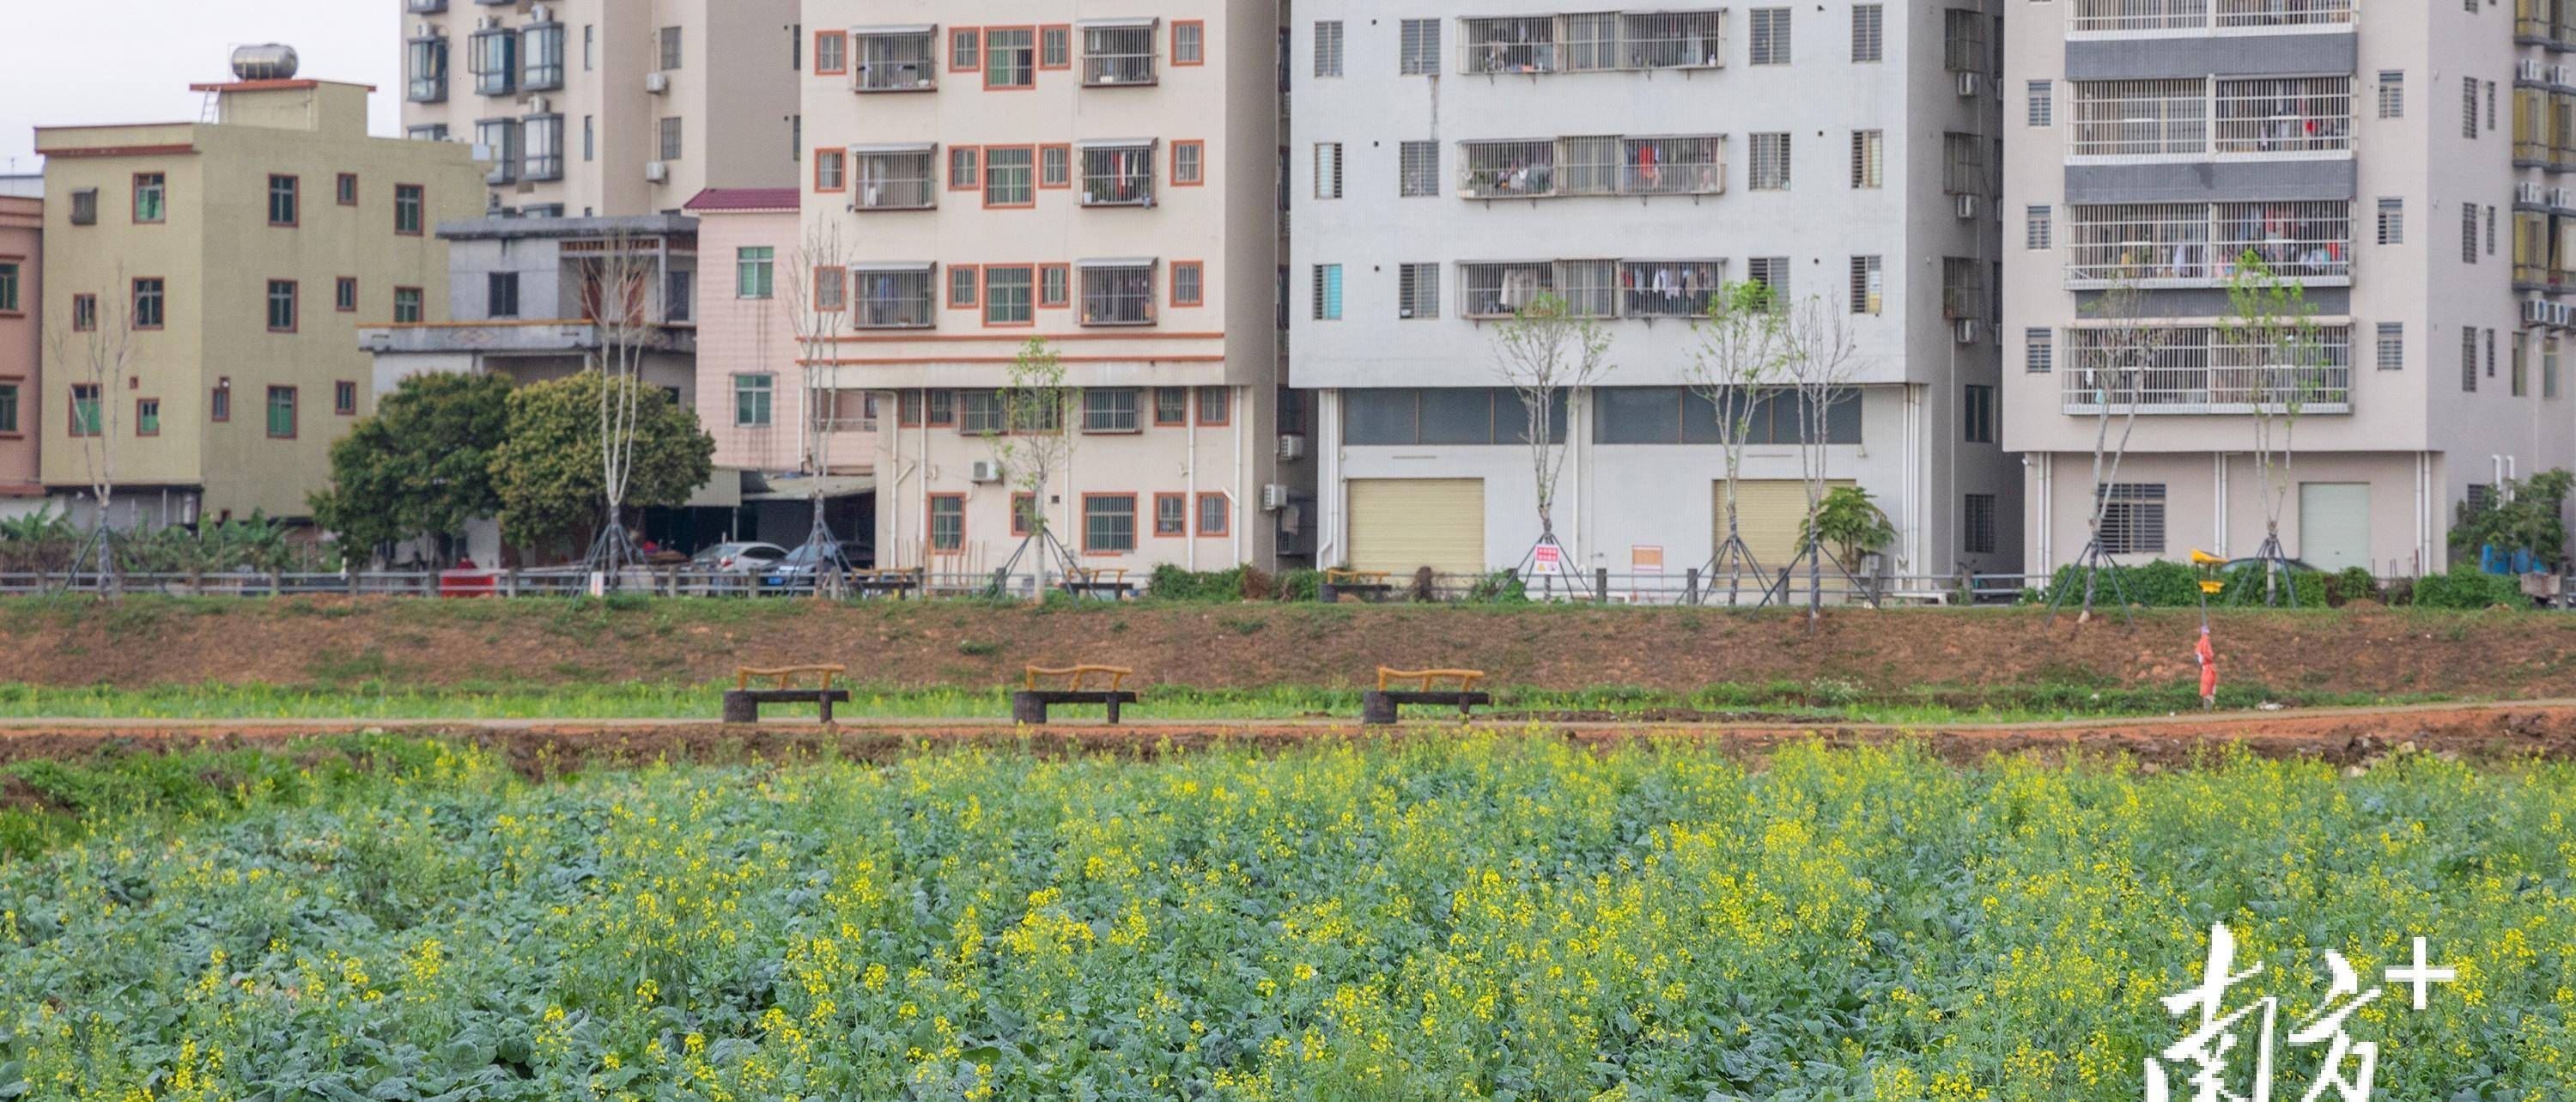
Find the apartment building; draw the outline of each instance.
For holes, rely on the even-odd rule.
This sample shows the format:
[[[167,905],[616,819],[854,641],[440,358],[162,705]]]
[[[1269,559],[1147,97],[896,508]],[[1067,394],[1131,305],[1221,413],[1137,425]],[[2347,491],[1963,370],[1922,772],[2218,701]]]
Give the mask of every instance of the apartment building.
[[[34,511],[44,503],[38,457],[43,435],[37,414],[43,390],[41,372],[42,329],[43,207],[40,187],[24,187],[24,178],[0,178],[0,519]]]
[[[796,0],[401,0],[404,14],[404,123],[413,138],[473,143],[485,155],[491,212],[525,217],[614,216],[673,213],[706,187],[790,187],[799,175],[798,72],[805,64]]]
[[[1691,388],[1695,317],[1726,282],[1760,281],[1791,302],[1821,296],[1849,316],[1860,366],[1828,427],[1828,478],[1867,488],[1899,532],[1875,565],[1889,575],[2016,564],[2009,523],[2015,486],[1995,441],[1997,223],[1992,208],[2001,106],[1993,88],[1998,2],[1577,11],[1542,0],[1387,8],[1341,0],[1312,0],[1293,10],[1290,337],[1297,387],[1315,392],[1323,490],[1317,561],[1369,569],[1466,573],[1522,565],[1541,535],[1523,407],[1497,363],[1495,328],[1543,292],[1599,323],[1611,338],[1601,385],[1569,395],[1557,438],[1568,453],[1555,511],[1557,536],[1582,572],[1683,574],[1723,542],[1723,455],[1714,438],[1714,405]],[[1794,398],[1766,394],[1738,490],[1746,541],[1767,570],[1788,564],[1805,511]]]
[[[2576,308],[2567,298],[2576,151],[2567,137],[2576,94],[2564,51],[2576,47],[2576,10],[2554,13],[2547,2],[2367,6],[2341,0],[2069,0],[2015,4],[2006,44],[2011,158],[2006,175],[2007,446],[2025,454],[2026,530],[2035,570],[2079,557],[2101,500],[2104,550],[2124,559],[2255,555],[2276,514],[2283,551],[2316,566],[2405,574],[2444,569],[2455,510],[2501,481],[2572,462],[2559,356]],[[2314,345],[2285,355],[2231,327],[2228,286],[2251,253],[2314,312]],[[2258,409],[2285,415],[2294,396],[2298,411],[2288,473],[2266,485],[2257,457]],[[2136,432],[2114,484],[2096,487],[2089,464],[2102,416],[2134,412]]]
[[[847,263],[800,248],[792,263],[818,269],[816,307],[848,313],[846,334],[822,374],[833,389],[880,391],[884,426],[875,459],[878,562],[957,573],[990,571],[1012,560],[1035,509],[1085,566],[1142,570],[1164,562],[1203,570],[1275,563],[1283,491],[1277,485],[1278,8],[1249,0],[1170,7],[1143,0],[1048,5],[1018,0],[807,0],[805,21],[814,37],[805,97],[811,171],[804,181],[806,240],[831,227],[847,245]],[[1006,431],[994,391],[1010,382],[1013,358],[1033,339],[1057,356],[1081,401],[1070,417],[1071,463],[1040,501],[1024,499],[995,435]]]
[[[372,406],[369,358],[357,339],[361,323],[445,316],[447,291],[445,243],[428,231],[441,220],[478,216],[483,208],[481,177],[465,147],[367,136],[367,86],[293,78],[292,61],[231,82],[191,86],[211,98],[208,121],[38,128],[35,142],[45,166],[43,316],[74,352],[68,363],[49,346],[41,374],[63,413],[44,424],[40,480],[57,497],[86,498],[93,473],[80,437],[110,432],[118,524],[184,524],[262,512],[281,519],[308,516],[307,494],[328,484],[328,446]],[[131,350],[124,362],[80,353],[102,331]]]

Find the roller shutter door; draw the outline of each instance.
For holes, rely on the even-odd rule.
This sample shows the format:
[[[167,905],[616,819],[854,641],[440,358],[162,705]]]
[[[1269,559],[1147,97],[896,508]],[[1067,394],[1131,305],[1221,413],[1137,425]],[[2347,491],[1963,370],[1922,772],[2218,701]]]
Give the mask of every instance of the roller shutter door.
[[[1740,535],[1758,564],[1767,571],[1776,571],[1788,565],[1797,553],[1797,535],[1808,510],[1804,484],[1799,479],[1778,480],[1745,480],[1739,484],[1736,505]],[[1713,549],[1722,544],[1726,536],[1725,481],[1716,479],[1712,484]],[[1829,481],[1828,488],[1852,485],[1850,480]]]
[[[1402,579],[1426,564],[1443,574],[1475,574],[1488,570],[1485,549],[1485,493],[1482,479],[1367,479],[1348,482],[1350,513],[1350,567],[1360,570],[1384,570]]]
[[[2370,566],[2370,485],[2366,483],[2303,483],[2300,487],[2299,559],[2320,570],[2337,571],[2354,566]]]

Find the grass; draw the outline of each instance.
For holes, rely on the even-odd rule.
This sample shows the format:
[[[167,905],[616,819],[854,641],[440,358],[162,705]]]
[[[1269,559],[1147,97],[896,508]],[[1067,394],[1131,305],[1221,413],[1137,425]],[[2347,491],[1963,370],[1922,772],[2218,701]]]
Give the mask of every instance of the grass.
[[[0,719],[281,719],[518,720],[714,719],[727,683],[622,682],[571,687],[474,683],[429,687],[371,680],[348,685],[203,684],[144,688],[66,687],[0,683]],[[1651,719],[1679,713],[1757,713],[1802,719],[1904,724],[2010,722],[2165,714],[2199,708],[2194,687],[2109,688],[2090,681],[1990,686],[1928,686],[1894,692],[1872,692],[1850,681],[1822,680],[1710,686],[1692,693],[1613,685],[1571,691],[1499,689],[1494,709],[1506,712],[1582,713]],[[1355,688],[1289,685],[1236,690],[1155,685],[1132,716],[1183,720],[1273,720],[1358,714],[1360,691]],[[1008,687],[858,685],[837,714],[846,719],[1004,719],[1010,715]],[[2246,710],[2265,703],[2307,707],[2439,702],[2453,698],[2438,694],[2392,696],[2239,684],[2222,687],[2220,706]]]

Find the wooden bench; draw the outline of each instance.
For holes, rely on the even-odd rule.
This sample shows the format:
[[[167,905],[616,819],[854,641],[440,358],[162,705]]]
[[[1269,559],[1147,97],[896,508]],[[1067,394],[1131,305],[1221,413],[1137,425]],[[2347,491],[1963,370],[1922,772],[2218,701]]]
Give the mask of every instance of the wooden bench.
[[[1077,665],[1063,668],[1026,667],[1025,688],[1012,694],[1013,717],[1015,722],[1032,725],[1047,725],[1050,705],[1063,704],[1095,704],[1105,706],[1107,723],[1118,725],[1122,705],[1140,701],[1138,693],[1123,688],[1123,681],[1134,672],[1129,668],[1095,665]],[[1066,686],[1060,689],[1041,689],[1040,680],[1046,678],[1066,678]],[[1106,687],[1092,687],[1087,683],[1096,678],[1106,679]]]
[[[1114,600],[1122,600],[1133,596],[1137,587],[1126,580],[1127,568],[1076,568],[1063,582],[1064,590],[1075,597],[1096,596]]]
[[[1492,704],[1490,693],[1474,690],[1475,683],[1486,676],[1482,671],[1455,669],[1401,670],[1381,666],[1378,670],[1378,688],[1363,694],[1363,725],[1391,725],[1398,722],[1400,706],[1407,704],[1453,706],[1458,708],[1461,721],[1472,717],[1472,706]],[[1390,684],[1397,681],[1413,681],[1416,687],[1408,690],[1391,689]],[[1434,688],[1439,681],[1455,681],[1457,686],[1453,691]]]
[[[1385,600],[1393,591],[1389,572],[1340,569],[1327,569],[1323,574],[1318,598],[1325,603],[1336,603],[1339,593],[1348,592],[1360,594],[1365,599],[1373,602]]]
[[[854,570],[849,574],[848,583],[854,596],[889,596],[901,598],[922,590],[924,573],[921,567],[905,568],[879,568]]]
[[[766,668],[738,667],[737,687],[723,694],[723,722],[730,724],[754,724],[758,722],[760,705],[772,703],[813,703],[819,706],[821,723],[828,725],[834,722],[834,705],[852,698],[849,690],[832,688],[832,678],[846,675],[846,666],[833,664]],[[755,677],[773,680],[773,688],[753,689],[750,684]],[[810,688],[796,686],[796,680],[805,675],[813,675],[818,683]]]

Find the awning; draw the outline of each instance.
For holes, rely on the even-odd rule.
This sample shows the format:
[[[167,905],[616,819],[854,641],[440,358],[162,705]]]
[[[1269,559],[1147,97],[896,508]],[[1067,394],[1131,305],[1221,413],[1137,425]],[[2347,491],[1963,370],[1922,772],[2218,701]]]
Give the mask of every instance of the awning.
[[[804,501],[818,495],[827,499],[872,493],[876,486],[876,477],[871,475],[785,476],[764,478],[767,490],[743,494],[744,501]]]
[[[1084,259],[1075,261],[1075,267],[1090,269],[1101,268],[1120,268],[1153,267],[1158,262],[1152,258],[1102,258],[1100,259]]]
[[[742,501],[744,482],[751,473],[745,470],[719,467],[712,471],[709,481],[694,490],[681,506],[688,508],[737,508]]]
[[[854,27],[850,32],[853,36],[863,37],[932,34],[937,30],[936,25],[905,25]]]
[[[1158,139],[1148,138],[1125,139],[1082,139],[1073,143],[1076,147],[1085,149],[1104,148],[1135,148],[1139,147],[1150,148],[1157,144]]]
[[[927,153],[935,150],[937,144],[928,142],[917,143],[877,143],[852,145],[847,148],[853,154]]]
[[[1156,17],[1127,17],[1084,20],[1077,21],[1077,26],[1088,29],[1151,28],[1159,25],[1160,20]]]
[[[850,264],[850,271],[857,273],[918,273],[930,271],[934,262],[924,261],[920,262],[867,262]]]

